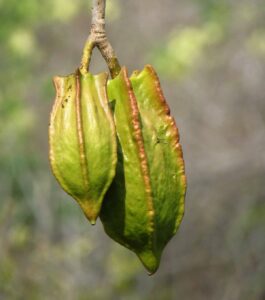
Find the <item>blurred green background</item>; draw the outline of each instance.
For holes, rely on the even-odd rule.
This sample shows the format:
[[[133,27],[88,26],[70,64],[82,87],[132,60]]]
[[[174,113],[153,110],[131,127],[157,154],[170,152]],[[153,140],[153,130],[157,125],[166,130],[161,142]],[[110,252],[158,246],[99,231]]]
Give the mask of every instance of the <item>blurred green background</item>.
[[[99,300],[104,299],[147,300],[265,300],[265,98],[265,0],[259,0],[144,0],[107,0],[107,32],[121,63],[127,65],[130,71],[141,68],[147,63],[153,64],[159,73],[163,89],[179,128],[184,152],[188,182],[185,217],[179,231],[166,248],[159,271],[152,277],[148,276],[136,256],[112,241],[104,233],[100,221],[92,228],[75,202],[61,190],[51,173],[48,161],[47,129],[54,96],[52,76],[70,74],[77,68],[90,25],[90,3],[86,0],[22,0],[0,0],[0,241],[0,299],[58,299]],[[92,59],[92,71],[97,72],[107,69],[103,59],[96,52]]]

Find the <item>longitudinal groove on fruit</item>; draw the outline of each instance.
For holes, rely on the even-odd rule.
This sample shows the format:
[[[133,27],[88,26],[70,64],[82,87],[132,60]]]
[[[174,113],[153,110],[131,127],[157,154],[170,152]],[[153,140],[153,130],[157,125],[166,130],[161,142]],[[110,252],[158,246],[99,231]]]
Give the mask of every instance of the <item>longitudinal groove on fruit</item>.
[[[76,96],[75,100],[76,104],[76,117],[77,127],[78,143],[78,147],[80,158],[80,164],[82,172],[83,179],[84,185],[84,189],[87,190],[89,189],[89,177],[87,165],[87,160],[85,150],[84,136],[84,132],[85,128],[83,126],[81,105],[80,88],[80,79],[78,74],[76,74]]]
[[[145,185],[146,194],[147,194],[146,200],[148,209],[147,213],[149,221],[149,233],[150,231],[149,248],[152,249],[153,247],[154,239],[154,235],[153,235],[155,228],[154,214],[155,214],[153,203],[152,192],[151,188],[150,177],[147,160],[144,145],[141,129],[139,117],[139,112],[136,99],[134,94],[132,88],[127,72],[124,67],[122,70],[124,81],[127,87],[130,104],[131,111],[132,115],[132,122],[134,130],[134,134],[136,141],[138,149],[138,153],[140,161],[141,171],[142,172]]]

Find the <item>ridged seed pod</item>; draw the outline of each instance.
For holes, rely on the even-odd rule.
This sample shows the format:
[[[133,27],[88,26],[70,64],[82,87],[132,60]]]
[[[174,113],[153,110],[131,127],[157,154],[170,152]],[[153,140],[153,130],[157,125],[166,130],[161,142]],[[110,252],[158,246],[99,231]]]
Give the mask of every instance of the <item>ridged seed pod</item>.
[[[54,77],[54,83],[56,90],[56,98],[51,114],[49,130],[50,154],[50,161],[53,172],[56,178],[64,190],[76,200],[81,207],[89,221],[94,224],[99,214],[104,196],[112,181],[115,173],[117,158],[117,151],[115,127],[106,92],[107,72],[94,76],[89,73],[81,74],[78,70],[76,73],[65,77]]]
[[[166,244],[176,232],[184,213],[184,200],[186,188],[186,178],[184,172],[184,165],[178,132],[174,120],[170,115],[169,109],[164,98],[157,75],[151,66],[146,66],[142,72],[135,72],[129,80],[125,67],[116,78],[108,82],[108,96],[114,107],[114,117],[118,139],[118,160],[115,178],[105,197],[100,216],[107,234],[116,241],[135,252],[151,275],[158,269],[162,252]]]

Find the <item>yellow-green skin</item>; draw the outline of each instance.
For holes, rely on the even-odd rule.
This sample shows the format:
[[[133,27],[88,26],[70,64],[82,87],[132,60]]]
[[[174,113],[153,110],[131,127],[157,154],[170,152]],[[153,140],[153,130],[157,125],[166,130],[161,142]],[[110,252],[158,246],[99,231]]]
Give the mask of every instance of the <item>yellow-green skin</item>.
[[[107,234],[119,243],[130,249],[136,253],[150,274],[154,273],[159,266],[161,255],[166,244],[176,232],[184,214],[184,201],[186,189],[186,178],[184,172],[184,165],[178,132],[174,120],[170,115],[169,109],[162,93],[157,75],[151,66],[146,66],[141,73],[135,72],[132,77],[128,78],[126,69],[124,67],[116,78],[108,82],[108,96],[114,109],[114,117],[118,139],[118,160],[115,178],[104,200],[100,216]]]
[[[56,98],[52,111],[50,121],[49,131],[50,153],[49,153],[52,170],[56,178],[64,190],[78,202],[91,224],[95,224],[97,218],[99,214],[104,196],[114,178],[117,160],[117,150],[115,126],[108,100],[106,91],[106,87],[108,75],[104,73],[94,76],[89,73],[81,74],[78,70],[76,73],[65,77],[54,77],[54,83],[56,90]]]

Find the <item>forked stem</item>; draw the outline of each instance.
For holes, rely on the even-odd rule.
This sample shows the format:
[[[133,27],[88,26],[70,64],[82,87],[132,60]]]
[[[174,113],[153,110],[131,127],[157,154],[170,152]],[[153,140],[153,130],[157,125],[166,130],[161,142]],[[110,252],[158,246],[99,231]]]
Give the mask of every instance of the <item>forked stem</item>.
[[[91,61],[91,55],[94,47],[98,47],[101,53],[107,64],[111,74],[112,78],[116,77],[120,71],[120,66],[118,60],[112,47],[106,35],[105,26],[105,16],[106,0],[93,0],[92,15],[92,21],[91,26],[90,33],[85,45],[81,62],[80,71],[82,73],[87,73],[89,69],[90,59]]]

